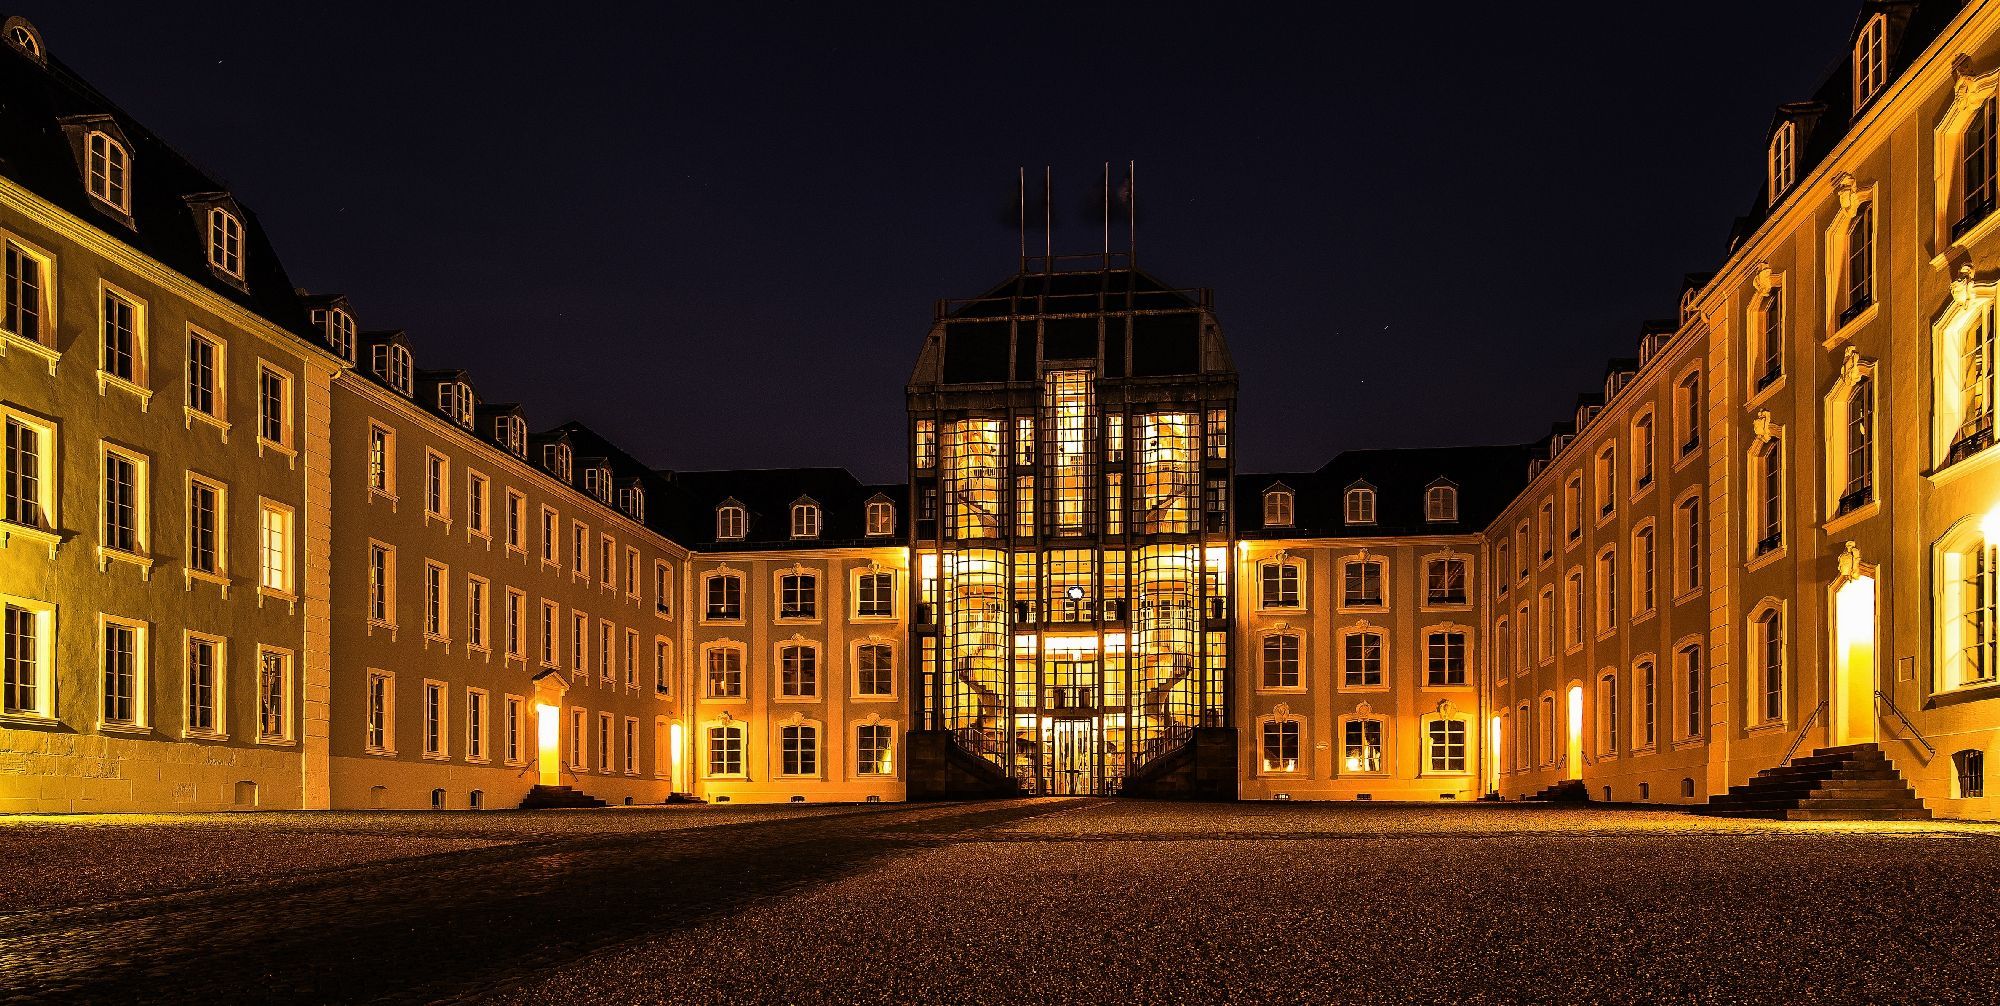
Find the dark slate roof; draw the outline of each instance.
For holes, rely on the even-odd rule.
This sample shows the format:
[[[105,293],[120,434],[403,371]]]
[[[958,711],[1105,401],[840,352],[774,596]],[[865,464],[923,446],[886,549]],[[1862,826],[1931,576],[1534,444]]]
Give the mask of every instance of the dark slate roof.
[[[1531,445],[1345,451],[1314,472],[1239,474],[1236,479],[1238,504],[1237,525],[1239,537],[1265,539],[1324,537],[1369,537],[1476,533],[1482,531],[1526,485]],[[1294,491],[1294,527],[1264,529],[1262,500],[1265,490],[1280,482]],[[1425,520],[1425,490],[1442,480],[1458,488],[1459,520],[1434,524]],[[1344,524],[1344,491],[1362,483],[1376,490],[1377,518],[1375,524],[1351,526]]]
[[[1209,319],[1208,293],[1176,288],[1135,266],[1099,270],[1015,274],[976,298],[941,303],[939,325],[918,364],[912,384],[976,384],[1035,381],[1038,360],[1100,359],[1104,377],[1163,377],[1232,371],[1227,352]],[[1126,354],[1128,318],[1130,329],[1130,358]]]
[[[214,292],[323,347],[310,325],[304,305],[254,212],[230,198],[245,228],[243,289],[213,273],[207,264],[205,224],[187,200],[188,196],[227,194],[228,184],[195,164],[52,56],[42,64],[10,44],[0,44],[0,174],[66,211],[94,225]],[[131,223],[88,195],[81,166],[62,121],[80,116],[108,116],[126,142],[130,156]]]
[[[701,551],[739,551],[867,545],[899,545],[905,541],[908,488],[906,484],[864,484],[843,468],[809,468],[724,470],[662,473],[673,483],[687,507],[673,536],[685,545]],[[801,541],[790,538],[790,507],[800,498],[809,498],[822,508],[822,526],[819,538]],[[743,540],[717,540],[715,509],[730,499],[742,504],[748,512],[747,535]],[[865,534],[865,504],[880,495],[896,507],[897,526],[893,535],[870,537]]]

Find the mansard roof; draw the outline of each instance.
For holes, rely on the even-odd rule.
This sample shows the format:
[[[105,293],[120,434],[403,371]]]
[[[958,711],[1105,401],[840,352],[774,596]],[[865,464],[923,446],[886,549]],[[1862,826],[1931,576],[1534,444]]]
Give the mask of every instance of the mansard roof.
[[[1483,530],[1526,485],[1532,444],[1433,448],[1360,450],[1341,453],[1315,472],[1244,473],[1237,476],[1237,529],[1240,537],[1265,539],[1343,537],[1350,538],[1477,533]],[[1279,483],[1294,490],[1294,521],[1290,527],[1264,528],[1260,508],[1246,504]],[[1344,490],[1359,485],[1376,490],[1376,521],[1370,525],[1348,525],[1344,519]],[[1458,517],[1455,521],[1433,522],[1426,520],[1425,490],[1441,483],[1458,488]]]
[[[700,551],[755,551],[785,548],[820,548],[903,543],[907,520],[907,484],[866,484],[842,467],[805,468],[683,471],[659,473],[671,481],[684,508],[674,538]],[[822,526],[817,538],[800,540],[791,538],[789,516],[792,504],[805,499],[821,506]],[[746,535],[742,540],[717,540],[714,509],[732,499],[747,510]],[[895,504],[897,523],[893,535],[868,537],[865,522],[867,503],[881,497]]]

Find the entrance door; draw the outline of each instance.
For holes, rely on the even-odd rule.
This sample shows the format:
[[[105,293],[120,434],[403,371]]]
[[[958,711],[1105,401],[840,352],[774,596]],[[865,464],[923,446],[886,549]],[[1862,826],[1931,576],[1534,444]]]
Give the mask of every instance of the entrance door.
[[[1583,730],[1584,696],[1581,684],[1572,684],[1567,691],[1566,779],[1579,780],[1583,777]]]
[[[1092,720],[1061,719],[1051,721],[1050,756],[1047,763],[1051,773],[1049,792],[1055,795],[1090,795],[1096,793],[1095,724]]]
[[[1834,632],[1828,714],[1832,745],[1871,743],[1876,740],[1875,690],[1877,685],[1875,655],[1876,581],[1870,576],[1858,576],[1837,587],[1834,598]]]

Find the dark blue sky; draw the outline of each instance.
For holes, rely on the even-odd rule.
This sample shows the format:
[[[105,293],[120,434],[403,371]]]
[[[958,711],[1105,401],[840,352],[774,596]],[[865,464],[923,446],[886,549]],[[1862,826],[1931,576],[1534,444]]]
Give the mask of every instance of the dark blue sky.
[[[59,57],[231,185],[261,216],[300,285],[352,296],[364,327],[409,329],[422,366],[466,366],[486,399],[524,401],[537,428],[575,417],[657,465],[682,468],[847,464],[866,479],[902,478],[902,391],[937,298],[976,295],[1015,268],[1016,234],[1001,223],[1019,165],[1055,165],[1059,246],[1095,251],[1099,221],[1079,211],[1105,160],[1138,160],[1141,263],[1178,285],[1212,287],[1241,377],[1240,458],[1246,470],[1312,468],[1341,449],[1533,440],[1601,379],[1605,358],[1632,354],[1640,320],[1672,314],[1682,274],[1717,265],[1729,224],[1757,191],[1764,131],[1775,103],[1805,97],[1844,48],[1858,4],[1844,0],[1657,0],[1651,3],[1329,4],[1308,8],[974,5],[205,5],[68,2],[24,9]]]

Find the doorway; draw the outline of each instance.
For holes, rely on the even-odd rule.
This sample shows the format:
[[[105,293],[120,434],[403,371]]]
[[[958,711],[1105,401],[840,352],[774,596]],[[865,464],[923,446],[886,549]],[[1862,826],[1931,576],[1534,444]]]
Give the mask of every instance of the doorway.
[[[1096,723],[1088,719],[1056,719],[1050,721],[1049,756],[1045,763],[1050,773],[1047,791],[1053,795],[1092,795],[1096,793]]]
[[[1566,779],[1579,780],[1583,777],[1583,723],[1584,701],[1583,686],[1579,683],[1572,683],[1567,691]]]
[[[1872,576],[1859,575],[1847,579],[1834,589],[1834,641],[1829,688],[1829,742],[1835,746],[1876,742],[1875,690],[1876,582]]]

